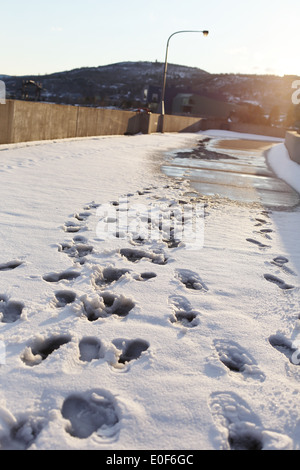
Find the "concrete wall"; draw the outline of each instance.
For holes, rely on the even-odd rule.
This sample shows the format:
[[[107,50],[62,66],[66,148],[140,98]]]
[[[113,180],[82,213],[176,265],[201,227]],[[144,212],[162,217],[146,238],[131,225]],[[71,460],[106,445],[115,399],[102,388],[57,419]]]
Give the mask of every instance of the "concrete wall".
[[[24,101],[7,100],[6,104],[0,105],[0,144],[79,137],[85,137],[103,135],[132,135],[140,132],[144,133],[167,132],[195,132],[201,130],[202,119],[183,116],[164,116],[164,118],[157,114],[150,114],[127,111],[70,106]]]
[[[121,111],[106,109],[89,108],[79,107],[78,112],[77,131],[76,136],[81,137],[103,135],[114,135],[135,134],[140,132],[140,115],[134,112],[126,111]]]
[[[203,118],[195,118],[184,116],[164,115],[163,120],[163,132],[197,132],[203,129]]]
[[[157,132],[157,115],[138,113],[134,112],[60,105],[45,103],[7,100],[6,104],[0,105],[0,144],[24,142],[30,141],[59,139],[63,138],[84,137],[102,135],[114,135],[135,134],[139,132],[149,133],[150,132]]]
[[[297,132],[287,131],[285,137],[285,145],[289,153],[291,159],[299,164],[300,164],[300,136]]]
[[[72,106],[63,106],[52,104],[18,101],[7,100],[5,105],[0,105],[0,144],[24,142],[40,140],[47,140],[74,137],[76,136],[77,119],[78,109]]]
[[[162,117],[158,114],[155,113],[151,114],[147,114],[143,113],[140,117],[140,121],[141,125],[140,128],[141,132],[145,134],[149,134],[153,133],[160,132],[162,125]]]
[[[241,123],[229,123],[228,129],[235,132],[245,133],[275,137],[284,138],[286,133],[285,129],[267,126],[253,124]]]
[[[6,104],[1,104],[0,107],[0,144],[3,144],[10,143],[12,138],[12,124],[13,120],[14,102],[6,100]]]
[[[103,135],[113,135],[134,134],[140,132],[140,115],[134,112],[80,107],[22,101],[7,100],[6,104],[0,105],[0,144],[45,140]]]
[[[42,140],[47,140],[74,137],[76,136],[77,115],[78,111],[74,106],[63,106],[63,110],[60,105],[49,105],[45,103],[40,103],[20,101],[14,101],[14,109],[11,138],[13,143],[20,142]]]
[[[284,137],[285,132],[281,129],[243,124],[228,123],[217,119],[208,119],[183,116],[165,115],[140,113],[129,111],[92,108],[22,101],[7,100],[5,104],[0,104],[0,144],[79,137],[84,137],[104,135],[131,135],[141,132],[146,134],[158,132],[196,132],[209,129],[226,129],[241,132],[267,135],[279,137]]]

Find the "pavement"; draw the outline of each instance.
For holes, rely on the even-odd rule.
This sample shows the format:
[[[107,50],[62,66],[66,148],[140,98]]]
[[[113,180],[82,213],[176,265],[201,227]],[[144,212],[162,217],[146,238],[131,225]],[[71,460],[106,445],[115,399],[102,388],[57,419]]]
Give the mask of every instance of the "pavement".
[[[198,146],[194,149],[185,150],[170,154],[170,157],[162,169],[168,176],[188,178],[193,188],[202,194],[210,196],[218,195],[236,201],[250,203],[261,203],[264,207],[272,209],[290,209],[296,207],[300,202],[300,195],[286,183],[277,177],[268,166],[266,156],[269,149],[278,144],[278,141],[268,141],[209,137],[205,138],[201,137]]]

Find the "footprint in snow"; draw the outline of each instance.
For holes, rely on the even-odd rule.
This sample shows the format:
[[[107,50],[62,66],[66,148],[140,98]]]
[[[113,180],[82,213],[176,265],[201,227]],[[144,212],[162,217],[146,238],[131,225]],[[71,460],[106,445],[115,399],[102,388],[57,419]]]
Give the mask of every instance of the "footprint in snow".
[[[259,369],[256,362],[252,357],[246,350],[236,343],[230,340],[215,340],[214,345],[218,354],[220,361],[232,372],[241,374],[245,377],[249,377],[263,381],[265,380],[265,376]]]
[[[282,280],[276,276],[275,276],[271,274],[264,274],[264,278],[268,281],[273,283],[283,290],[289,290],[294,288],[294,286],[292,285],[287,284]]]
[[[23,262],[18,260],[14,260],[6,263],[1,263],[0,266],[0,271],[5,271],[12,270],[18,267],[23,264]]]
[[[68,270],[65,271],[60,273],[52,272],[47,274],[43,276],[43,279],[47,282],[58,282],[62,280],[65,280],[70,281],[75,279],[80,276],[80,273],[76,271]]]
[[[0,321],[3,323],[13,323],[20,319],[24,307],[23,303],[10,300],[8,298],[6,295],[0,295]]]
[[[75,218],[79,221],[84,221],[89,217],[91,216],[91,213],[87,211],[83,211],[85,212],[76,213],[74,214],[74,218]]]
[[[65,306],[74,302],[76,298],[76,293],[66,290],[62,290],[55,292],[56,306],[58,308],[65,307]]]
[[[170,238],[163,238],[162,241],[167,244],[168,248],[176,248],[182,245],[182,240],[181,239],[177,239],[173,236],[171,234]]]
[[[122,339],[116,339],[111,342],[117,347],[117,349],[121,351],[118,360],[118,364],[122,364],[124,365],[132,360],[136,360],[140,358],[143,352],[144,352],[148,349],[150,345],[147,341],[139,339],[130,340]]]
[[[257,223],[256,222],[256,226],[260,226],[269,223],[264,219],[256,217],[255,219]]]
[[[165,255],[162,251],[152,252],[137,249],[125,248],[120,250],[120,255],[124,257],[129,261],[134,263],[144,259],[148,260],[155,264],[165,265],[167,263],[167,259]]]
[[[197,326],[199,323],[199,321],[197,317],[198,313],[191,310],[189,311],[177,310],[179,311],[174,311],[172,316],[170,318],[171,323],[181,326],[185,327],[190,328]]]
[[[135,304],[131,298],[127,298],[123,295],[119,295],[107,292],[102,292],[101,295],[90,298],[86,295],[83,296],[79,299],[82,301],[84,313],[88,320],[92,322],[97,320],[100,318],[106,318],[110,316],[115,315],[122,318],[126,317],[129,313],[135,306]]]
[[[172,307],[173,312],[169,319],[174,326],[178,326],[182,327],[191,328],[195,327],[199,325],[199,312],[193,310],[188,300],[181,296],[174,296],[170,297],[169,301]]]
[[[279,268],[285,273],[288,274],[295,276],[297,276],[297,274],[291,269],[287,266],[288,261],[289,262],[288,258],[287,258],[283,256],[276,256],[271,262],[272,265],[274,265]]]
[[[47,423],[45,418],[40,416],[34,416],[31,412],[29,416],[25,415],[16,420],[9,412],[9,416],[6,411],[7,418],[6,421],[6,425],[9,429],[6,435],[2,435],[0,438],[0,450],[25,450],[29,449],[36,440],[38,436]]]
[[[148,188],[143,188],[145,189],[139,190],[137,192],[138,195],[143,195],[148,194],[152,192],[152,190]]]
[[[175,275],[184,286],[188,289],[206,292],[209,291],[207,287],[201,279],[199,275],[190,270],[186,269],[178,269],[175,271]]]
[[[270,430],[264,429],[258,417],[252,411],[246,402],[236,394],[232,392],[216,392],[211,394],[210,405],[211,412],[217,427],[222,435],[222,439],[221,450],[244,450],[248,451],[259,450],[291,450],[293,446],[291,439],[287,436]]]
[[[295,344],[292,340],[287,339],[283,334],[278,333],[269,337],[269,341],[272,346],[277,350],[286,356],[292,364],[296,365],[300,365],[299,354],[300,356],[299,349],[299,345]]]
[[[262,210],[254,219],[254,220],[258,226],[261,225],[270,224],[270,221],[269,221],[265,219],[270,219],[270,212],[266,210]]]
[[[58,349],[63,345],[71,341],[71,337],[67,335],[61,335],[59,336],[52,336],[48,338],[38,338],[33,341],[31,345],[27,347],[21,357],[22,361],[28,366],[34,366],[39,364],[47,358],[51,354]]]
[[[119,419],[117,411],[117,407],[114,399],[107,392],[102,391],[90,391],[83,394],[75,394],[71,395],[65,399],[61,411],[62,416],[69,422],[66,426],[66,431],[73,437],[81,439],[85,439],[95,433],[100,437],[112,437],[116,435],[119,429],[118,428]]]
[[[114,283],[130,272],[130,270],[126,269],[114,268],[116,267],[109,265],[111,266],[103,267],[105,268],[99,267],[99,268],[97,272],[97,275],[94,280],[95,285],[99,287],[105,287],[110,285]]]
[[[83,209],[85,210],[83,211],[89,211],[93,209],[97,209],[98,208],[100,204],[96,203],[93,200],[93,202],[86,204]]]
[[[78,232],[86,228],[86,227],[75,222],[69,221],[68,222],[67,221],[63,227],[63,228],[65,232],[74,233]]]
[[[257,233],[259,233],[261,235],[265,238],[271,240],[272,238],[270,234],[274,231],[271,229],[262,229],[258,232],[254,232]]]
[[[157,277],[157,274],[153,272],[144,272],[140,274],[136,274],[133,276],[135,280],[140,281],[146,281],[154,278]]]
[[[75,242],[71,243],[66,242],[59,245],[58,250],[60,252],[66,253],[69,257],[73,258],[81,264],[84,264],[86,256],[87,256],[93,252],[93,246],[81,241],[76,241],[83,239],[79,236],[77,240],[74,238]]]
[[[73,239],[74,244],[75,243],[79,243],[86,244],[88,243],[88,239],[82,235],[75,235]]]
[[[133,238],[129,243],[134,246],[140,246],[144,244],[145,244],[146,239],[147,238],[140,235],[138,236]],[[116,238],[119,238],[120,235],[119,232],[116,232]]]
[[[253,244],[254,244],[260,248],[268,248],[271,246],[262,243],[257,240],[250,238],[248,238],[245,240]]]
[[[283,256],[279,256],[275,257],[272,261],[272,265],[273,264],[277,266],[282,267],[287,263],[289,262],[288,258],[287,258]]]
[[[79,359],[84,362],[90,362],[95,359],[99,359],[104,357],[104,355],[102,351],[101,350],[101,343],[98,338],[92,337],[83,337],[79,343],[79,347],[80,355]]]
[[[103,268],[101,266],[98,270],[98,274],[95,277],[93,281],[96,287],[104,288],[108,286],[113,284],[119,280],[125,278],[126,274],[132,273],[131,271],[123,268],[121,269],[110,265]],[[157,276],[155,272],[144,272],[140,274],[136,272],[132,274],[133,279],[137,281],[146,281],[153,278]]]

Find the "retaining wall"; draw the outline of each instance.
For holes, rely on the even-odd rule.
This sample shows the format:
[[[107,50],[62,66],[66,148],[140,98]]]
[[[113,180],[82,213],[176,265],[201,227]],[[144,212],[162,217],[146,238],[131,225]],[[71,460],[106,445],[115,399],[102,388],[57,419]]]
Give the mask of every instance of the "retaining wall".
[[[203,124],[204,118],[197,118],[184,116],[168,115],[164,115],[162,119],[162,128],[163,132],[197,132],[203,130]]]
[[[158,132],[196,132],[209,129],[226,129],[240,132],[261,134],[279,137],[284,137],[285,132],[281,129],[263,127],[244,124],[227,123],[219,119],[210,119],[184,116],[166,115],[140,113],[129,111],[103,109],[35,102],[11,100],[7,100],[5,104],[0,104],[0,144],[45,140],[106,135],[122,135],[127,134],[132,135],[140,132],[146,134]]]
[[[140,132],[140,127],[141,115],[134,112],[92,108],[22,101],[7,100],[6,104],[0,105],[0,144],[24,142],[30,141],[60,139],[64,138],[98,136],[99,135],[111,135],[134,134]]]
[[[1,104],[0,107],[0,144],[4,144],[12,142],[11,141],[11,128],[13,120],[13,102],[6,100],[6,104]]]
[[[290,158],[297,163],[300,164],[300,136],[297,132],[287,131],[285,137],[285,145],[289,153]]]

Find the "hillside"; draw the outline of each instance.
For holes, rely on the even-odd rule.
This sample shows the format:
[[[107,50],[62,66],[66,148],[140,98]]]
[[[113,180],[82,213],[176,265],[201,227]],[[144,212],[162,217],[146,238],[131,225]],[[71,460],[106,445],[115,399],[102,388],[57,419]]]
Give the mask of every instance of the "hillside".
[[[126,108],[146,105],[143,101],[143,90],[148,85],[161,86],[163,73],[163,63],[157,62],[123,62],[104,66],[82,68],[41,76],[20,76],[16,77],[3,75],[1,79],[5,81],[8,98],[21,99],[22,95],[22,80],[32,80],[42,83],[41,100],[59,103],[99,106],[112,106]],[[168,64],[167,87],[170,96],[183,92],[194,93],[233,103],[249,103],[261,106],[266,114],[269,114],[274,106],[278,107],[281,115],[286,115],[291,105],[292,83],[297,77],[293,76],[282,77],[270,75],[214,74],[209,73],[197,68]]]

